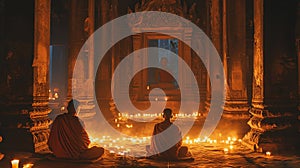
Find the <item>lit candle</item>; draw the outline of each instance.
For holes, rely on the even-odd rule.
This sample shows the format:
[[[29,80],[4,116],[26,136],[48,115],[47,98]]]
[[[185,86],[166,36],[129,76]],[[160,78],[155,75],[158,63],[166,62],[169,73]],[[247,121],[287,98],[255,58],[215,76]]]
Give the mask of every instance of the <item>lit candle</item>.
[[[266,156],[271,156],[271,152],[269,151],[267,151],[266,154]]]
[[[229,150],[227,149],[229,148],[224,148],[224,153],[227,154]]]
[[[54,96],[57,100],[59,98],[58,93],[55,93]]]
[[[32,168],[33,166],[34,165],[30,163],[29,164],[25,164],[24,163],[23,168]]]
[[[13,168],[18,168],[19,164],[19,160],[15,159],[11,161],[12,167]]]

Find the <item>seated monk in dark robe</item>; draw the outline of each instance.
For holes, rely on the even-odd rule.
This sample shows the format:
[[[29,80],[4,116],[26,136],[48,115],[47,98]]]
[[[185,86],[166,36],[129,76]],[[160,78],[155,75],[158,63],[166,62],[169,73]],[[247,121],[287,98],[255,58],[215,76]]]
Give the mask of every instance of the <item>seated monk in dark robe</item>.
[[[88,135],[83,126],[80,120],[76,115],[76,111],[80,103],[76,100],[71,100],[68,104],[67,111],[68,109],[68,113],[62,114],[56,117],[53,123],[50,134],[49,138],[48,143],[50,149],[57,158],[68,159],[91,160],[95,160],[100,158],[104,154],[104,149],[100,147],[95,147],[89,148],[90,141]]]
[[[182,137],[180,129],[174,124],[169,120],[172,118],[172,110],[167,108],[168,109],[164,109],[163,115],[164,119],[164,121],[155,125],[153,132],[153,135],[151,139],[151,144],[147,146],[146,145],[147,154],[148,156],[152,156],[157,157],[160,159],[167,160],[180,160],[180,158],[192,157],[191,156],[191,154],[186,146],[182,146]],[[174,144],[176,145],[170,146],[170,145]]]

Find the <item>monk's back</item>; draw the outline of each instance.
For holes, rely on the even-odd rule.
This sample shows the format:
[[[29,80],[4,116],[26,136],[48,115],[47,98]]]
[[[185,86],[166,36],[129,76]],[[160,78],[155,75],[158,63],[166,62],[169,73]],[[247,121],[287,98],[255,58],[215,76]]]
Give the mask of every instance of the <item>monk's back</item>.
[[[56,157],[63,158],[67,158],[74,159],[79,158],[80,153],[88,148],[88,146],[90,142],[87,134],[80,122],[78,117],[67,114],[61,114],[54,120],[48,142],[49,147],[52,151]]]

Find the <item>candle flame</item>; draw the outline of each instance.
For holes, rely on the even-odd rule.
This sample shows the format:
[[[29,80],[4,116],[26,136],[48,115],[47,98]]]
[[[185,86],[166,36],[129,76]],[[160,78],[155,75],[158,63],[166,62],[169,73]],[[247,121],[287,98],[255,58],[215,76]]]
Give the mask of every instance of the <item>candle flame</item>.
[[[229,150],[227,149],[229,148],[225,148],[223,149],[225,154],[227,154]]]
[[[31,168],[35,165],[31,163],[27,163],[29,164],[25,164],[24,163],[23,168]]]

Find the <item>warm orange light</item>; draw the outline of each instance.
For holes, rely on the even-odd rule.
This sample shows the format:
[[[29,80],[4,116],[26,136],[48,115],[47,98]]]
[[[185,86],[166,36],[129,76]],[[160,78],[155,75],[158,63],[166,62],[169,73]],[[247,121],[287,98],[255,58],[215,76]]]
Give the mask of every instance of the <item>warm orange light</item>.
[[[271,152],[269,151],[267,151],[266,154],[266,156],[271,156]]]
[[[23,168],[32,168],[34,164],[30,163],[26,164],[25,165],[24,163]]]
[[[227,154],[229,150],[227,149],[229,148],[224,148],[224,153]]]
[[[19,166],[19,160],[15,159],[11,161],[12,167],[13,168],[18,168]]]

